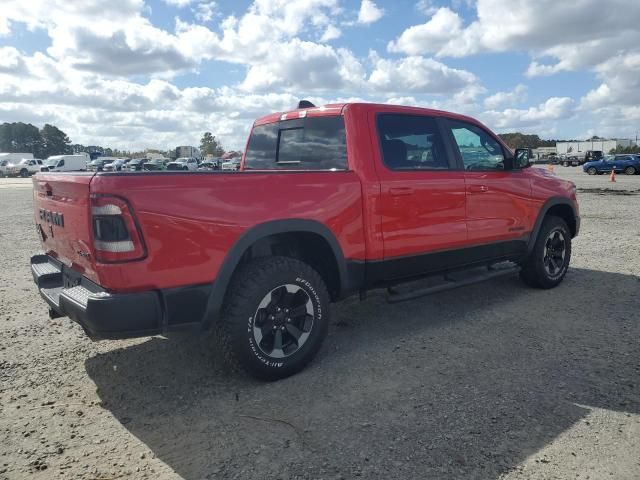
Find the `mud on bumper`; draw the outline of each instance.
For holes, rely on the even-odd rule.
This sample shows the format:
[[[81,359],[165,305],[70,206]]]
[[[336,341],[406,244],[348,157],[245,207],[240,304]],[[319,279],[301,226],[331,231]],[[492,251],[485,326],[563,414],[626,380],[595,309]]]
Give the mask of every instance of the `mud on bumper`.
[[[200,325],[205,313],[211,286],[197,286],[166,290],[152,290],[135,293],[118,294],[110,293],[49,255],[36,255],[31,258],[31,269],[33,277],[41,295],[56,316],[67,316],[82,326],[89,337],[93,339],[117,339],[138,337],[164,333],[173,330],[179,330]]]

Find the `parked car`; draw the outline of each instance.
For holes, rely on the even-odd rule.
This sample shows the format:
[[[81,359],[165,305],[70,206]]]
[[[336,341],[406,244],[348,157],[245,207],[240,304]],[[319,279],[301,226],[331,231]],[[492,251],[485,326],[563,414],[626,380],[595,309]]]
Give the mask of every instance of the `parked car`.
[[[613,169],[617,173],[621,173],[623,172],[628,175],[634,175],[640,173],[640,156],[629,154],[627,155],[622,155],[608,156],[596,161],[588,162],[583,165],[583,171],[591,175],[610,173]]]
[[[190,157],[181,157],[172,162],[167,165],[167,170],[186,170],[193,171],[197,170],[198,166],[198,162],[196,158]]]
[[[34,159],[33,154],[29,153],[0,153],[0,177],[6,176],[6,171],[9,166],[14,165],[18,163],[24,159]]]
[[[215,160],[208,160],[203,162],[199,165],[198,170],[217,170],[219,169],[219,165],[217,161]]]
[[[104,167],[109,164],[119,159],[116,157],[99,157],[92,161],[86,166],[89,171],[98,172],[103,171]]]
[[[240,170],[241,160],[240,158],[235,158],[228,161],[223,162],[222,165],[221,169],[223,170],[230,171],[235,171]]]
[[[39,159],[31,158],[24,158],[15,164],[11,163],[7,164],[3,172],[4,175],[10,177],[15,177],[19,176],[25,178],[38,172],[42,170],[43,164],[43,160]]]
[[[167,169],[167,159],[160,158],[156,158],[145,162],[143,166],[143,170],[150,171],[158,171]]]
[[[121,171],[125,165],[126,164],[124,159],[117,159],[109,163],[104,164],[103,167],[103,171],[108,172],[110,172]]]
[[[134,158],[129,161],[123,169],[127,170],[128,171],[139,171],[143,170],[143,167],[145,163],[149,161],[148,159],[144,158]]]
[[[331,315],[330,303],[358,293],[363,299],[369,289],[393,286],[387,300],[395,302],[518,272],[526,284],[545,289],[560,285],[570,264],[572,238],[579,233],[580,221],[575,184],[531,167],[528,149],[511,150],[497,135],[471,117],[422,108],[355,103],[303,109],[269,115],[253,123],[242,168],[252,170],[252,174],[202,172],[198,175],[157,175],[111,176],[106,174],[57,176],[44,173],[35,175],[33,205],[43,253],[31,258],[32,275],[53,317],[68,316],[80,324],[91,338],[111,339],[150,335],[188,329],[204,332],[214,327],[222,335],[225,357],[259,378],[276,379],[297,373],[316,355],[327,333]],[[415,290],[397,291],[398,284],[427,276],[441,279],[440,283]]]

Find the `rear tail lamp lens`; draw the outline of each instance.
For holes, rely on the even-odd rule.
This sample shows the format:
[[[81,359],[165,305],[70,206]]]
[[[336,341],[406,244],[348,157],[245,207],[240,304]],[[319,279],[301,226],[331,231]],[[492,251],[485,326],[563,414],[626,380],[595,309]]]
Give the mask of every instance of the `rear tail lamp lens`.
[[[91,208],[94,245],[97,261],[105,263],[111,263],[138,260],[146,257],[146,250],[141,233],[139,229],[132,210],[128,203],[120,197],[103,195],[94,195],[91,200]]]

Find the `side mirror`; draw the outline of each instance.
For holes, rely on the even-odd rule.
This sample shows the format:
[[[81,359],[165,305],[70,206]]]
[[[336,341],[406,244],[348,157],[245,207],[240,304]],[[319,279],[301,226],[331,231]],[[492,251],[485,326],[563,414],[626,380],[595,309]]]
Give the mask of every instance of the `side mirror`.
[[[520,148],[515,150],[514,161],[515,165],[513,166],[516,168],[527,168],[532,165],[530,161],[531,155],[531,150],[527,148]]]

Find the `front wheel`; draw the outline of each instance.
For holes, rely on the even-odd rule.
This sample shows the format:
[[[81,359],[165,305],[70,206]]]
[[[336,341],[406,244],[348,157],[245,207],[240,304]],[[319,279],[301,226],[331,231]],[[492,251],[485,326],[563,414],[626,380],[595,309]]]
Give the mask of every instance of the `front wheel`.
[[[226,360],[233,365],[238,365],[252,375],[260,379],[273,380],[284,378],[299,372],[315,356],[327,334],[329,322],[329,296],[324,282],[319,274],[308,265],[296,259],[285,257],[266,257],[252,262],[244,266],[235,274],[227,295],[222,316],[217,326]]]
[[[624,170],[625,174],[630,175],[635,175],[636,173],[636,171],[635,167],[631,166],[629,166]]]
[[[20,172],[20,177],[25,178],[26,178],[30,175],[29,174],[28,170],[24,169],[23,168]]]
[[[598,172],[596,168],[595,167],[591,167],[587,169],[587,173],[590,175],[596,175]]]
[[[554,216],[547,216],[544,220],[531,253],[522,265],[520,275],[523,281],[530,286],[545,289],[553,288],[562,282],[569,266],[571,254],[571,233],[565,221],[561,218]]]

